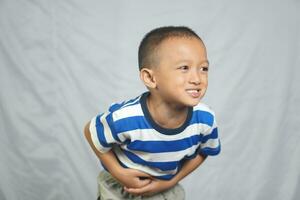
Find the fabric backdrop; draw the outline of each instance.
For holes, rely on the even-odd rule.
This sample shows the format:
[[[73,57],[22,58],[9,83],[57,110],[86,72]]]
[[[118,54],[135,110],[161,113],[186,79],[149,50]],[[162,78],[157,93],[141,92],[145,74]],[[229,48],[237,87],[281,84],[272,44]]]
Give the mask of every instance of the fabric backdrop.
[[[82,0],[0,0],[0,114],[0,200],[83,200],[96,198],[96,176],[102,168],[84,138],[83,131],[84,124],[98,113],[105,111],[112,102],[119,102],[136,96],[146,90],[138,77],[137,56],[138,45],[145,33],[158,26],[171,25],[186,25],[195,30],[203,39],[207,47],[209,60],[211,64],[209,75],[209,89],[203,101],[211,106],[216,112],[222,145],[222,153],[218,156],[209,158],[194,172],[182,181],[188,200],[267,200],[300,200],[300,92],[299,88],[300,82],[300,2],[296,0],[246,0],[210,1],[202,0],[186,1],[130,0],[126,1]]]

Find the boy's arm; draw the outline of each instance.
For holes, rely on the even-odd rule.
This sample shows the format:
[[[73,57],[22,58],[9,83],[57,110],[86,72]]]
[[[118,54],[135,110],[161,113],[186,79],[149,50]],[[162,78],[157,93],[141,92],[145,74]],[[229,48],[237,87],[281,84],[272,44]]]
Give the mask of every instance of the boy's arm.
[[[176,176],[171,179],[170,181],[173,182],[174,186],[176,184],[185,177],[193,171],[200,165],[203,163],[207,156],[206,155],[198,154],[194,159],[188,160],[186,161],[181,169],[176,175]]]
[[[131,187],[138,188],[142,187],[150,183],[151,182],[150,177],[151,176],[147,174],[137,170],[127,168],[123,168],[119,163],[115,155],[111,150],[105,153],[103,153],[99,152],[93,143],[91,136],[91,134],[89,130],[90,122],[85,126],[84,131],[84,133],[86,138],[92,149],[97,156],[108,170],[112,176],[116,178],[121,184],[127,187]],[[140,179],[140,177],[144,177],[144,179]]]
[[[186,161],[181,169],[172,179],[167,181],[163,180],[155,179],[149,184],[141,188],[131,188],[125,187],[125,190],[130,193],[135,195],[139,195],[148,196],[161,192],[170,188],[174,186],[181,180],[193,171],[200,165],[201,165],[206,158],[207,157],[200,154],[198,154],[195,158]]]

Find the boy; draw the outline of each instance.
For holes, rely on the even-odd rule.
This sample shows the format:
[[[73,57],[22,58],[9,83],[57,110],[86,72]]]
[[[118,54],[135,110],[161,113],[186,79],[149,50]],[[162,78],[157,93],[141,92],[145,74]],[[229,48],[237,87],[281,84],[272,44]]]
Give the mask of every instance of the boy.
[[[206,92],[208,81],[208,72],[209,64],[204,44],[198,35],[189,28],[180,26],[178,27],[170,26],[155,29],[148,33],[141,42],[138,53],[140,77],[149,91],[136,98],[120,104],[113,104],[108,111],[93,118],[85,127],[85,136],[93,150],[100,160],[105,170],[101,172],[98,178],[99,190],[99,199],[184,199],[184,189],[177,183],[199,166],[208,155],[217,155],[220,151],[220,145],[214,113],[209,107],[199,101]]]

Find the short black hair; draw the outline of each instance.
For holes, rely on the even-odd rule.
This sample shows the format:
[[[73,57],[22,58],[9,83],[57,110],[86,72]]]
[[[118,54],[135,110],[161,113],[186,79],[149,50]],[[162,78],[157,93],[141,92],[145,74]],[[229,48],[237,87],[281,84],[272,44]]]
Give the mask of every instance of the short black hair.
[[[160,27],[152,30],[144,36],[139,46],[138,53],[138,60],[139,70],[140,70],[145,67],[150,67],[154,64],[155,60],[155,54],[154,56],[155,51],[163,41],[172,37],[194,37],[198,39],[202,42],[202,40],[192,29],[185,26],[163,26],[165,27]]]

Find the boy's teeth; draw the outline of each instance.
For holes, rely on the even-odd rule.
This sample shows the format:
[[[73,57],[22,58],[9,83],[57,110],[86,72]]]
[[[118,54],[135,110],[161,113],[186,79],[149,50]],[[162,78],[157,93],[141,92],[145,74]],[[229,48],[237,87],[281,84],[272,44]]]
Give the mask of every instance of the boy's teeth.
[[[187,93],[192,96],[192,97],[197,98],[200,96],[200,90],[187,90]]]
[[[187,92],[192,93],[198,92],[198,90],[187,90]]]

